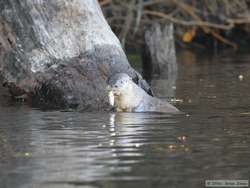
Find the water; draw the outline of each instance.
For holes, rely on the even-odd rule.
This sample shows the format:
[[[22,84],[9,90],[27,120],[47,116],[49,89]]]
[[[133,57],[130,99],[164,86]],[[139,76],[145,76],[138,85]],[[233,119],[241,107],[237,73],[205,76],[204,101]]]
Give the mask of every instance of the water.
[[[187,114],[182,115],[127,113],[88,113],[49,111],[42,111],[22,105],[12,104],[7,101],[5,97],[1,97],[0,116],[0,188],[28,188],[32,187],[45,188],[61,188],[82,187],[86,188],[103,187],[187,187],[204,187],[205,179],[249,179],[250,173],[250,88],[250,56],[242,55],[211,57],[196,57],[192,53],[186,52],[179,55],[179,73],[167,82],[161,79],[152,80],[157,95],[164,98],[168,96],[176,99],[176,105]]]

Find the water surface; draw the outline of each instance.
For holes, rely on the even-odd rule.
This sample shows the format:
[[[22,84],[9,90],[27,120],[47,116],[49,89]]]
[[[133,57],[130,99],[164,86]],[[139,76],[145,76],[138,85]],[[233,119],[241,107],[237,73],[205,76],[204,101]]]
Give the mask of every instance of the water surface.
[[[155,79],[151,82],[158,97],[172,99],[180,109],[187,114],[177,115],[146,113],[88,113],[49,111],[43,111],[22,105],[12,104],[6,100],[1,90],[0,116],[0,188],[23,188],[36,187],[40,188],[103,187],[111,188],[116,187],[122,188],[127,187],[187,187],[204,187],[205,179],[249,179],[250,171],[250,56],[244,55],[238,55],[214,57],[205,57],[199,58],[188,52],[179,55],[178,73],[168,79]]]

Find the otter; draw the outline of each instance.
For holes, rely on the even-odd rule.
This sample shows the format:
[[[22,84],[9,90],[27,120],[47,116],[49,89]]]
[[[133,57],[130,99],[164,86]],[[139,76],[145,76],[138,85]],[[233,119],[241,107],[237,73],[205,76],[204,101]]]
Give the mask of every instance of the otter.
[[[132,78],[125,73],[118,73],[112,76],[111,76],[109,80],[108,79],[109,101],[110,105],[115,107],[116,111],[121,112],[154,112],[173,113],[177,113],[181,112],[178,109],[167,102],[159,99],[155,97],[151,96],[147,93],[141,88],[133,82]]]

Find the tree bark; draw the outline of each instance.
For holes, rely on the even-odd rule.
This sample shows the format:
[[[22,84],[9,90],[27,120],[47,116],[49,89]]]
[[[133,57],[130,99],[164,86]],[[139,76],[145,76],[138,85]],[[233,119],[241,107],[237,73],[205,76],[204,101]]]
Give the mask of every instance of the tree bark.
[[[147,84],[142,78],[129,64],[118,39],[113,33],[106,21],[96,0],[55,0],[51,1],[45,0],[1,0],[0,5],[0,70],[5,82],[13,96],[21,96],[25,95],[32,104],[39,107],[64,108],[76,108],[92,110],[108,109],[108,101],[106,89],[106,81],[109,76],[117,72],[126,72],[146,90],[150,90]]]
[[[174,36],[173,25],[172,23],[168,24],[165,24],[155,23],[145,31],[145,44],[144,48],[143,55],[144,70],[146,71],[146,75],[156,76],[160,76],[162,78],[168,78],[173,73],[174,75],[177,71],[176,55],[175,46]]]

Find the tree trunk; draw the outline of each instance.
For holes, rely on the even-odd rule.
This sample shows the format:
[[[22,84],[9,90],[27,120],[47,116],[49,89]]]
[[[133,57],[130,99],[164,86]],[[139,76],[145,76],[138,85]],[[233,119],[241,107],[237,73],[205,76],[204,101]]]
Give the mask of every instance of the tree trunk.
[[[145,31],[145,43],[143,57],[144,69],[147,73],[144,75],[159,76],[162,78],[166,78],[170,77],[172,73],[176,75],[177,69],[176,56],[174,36],[173,29],[173,24],[164,24],[154,23],[150,28]]]
[[[106,109],[108,106],[108,101],[106,89],[106,81],[109,76],[117,72],[126,72],[145,88],[149,89],[146,82],[142,80],[141,76],[130,66],[118,40],[111,30],[104,17],[96,0],[55,0],[51,1],[41,0],[1,0],[0,5],[0,70],[4,79],[5,84],[9,89],[13,96],[26,96],[33,105],[41,107],[76,108],[94,110]]]

